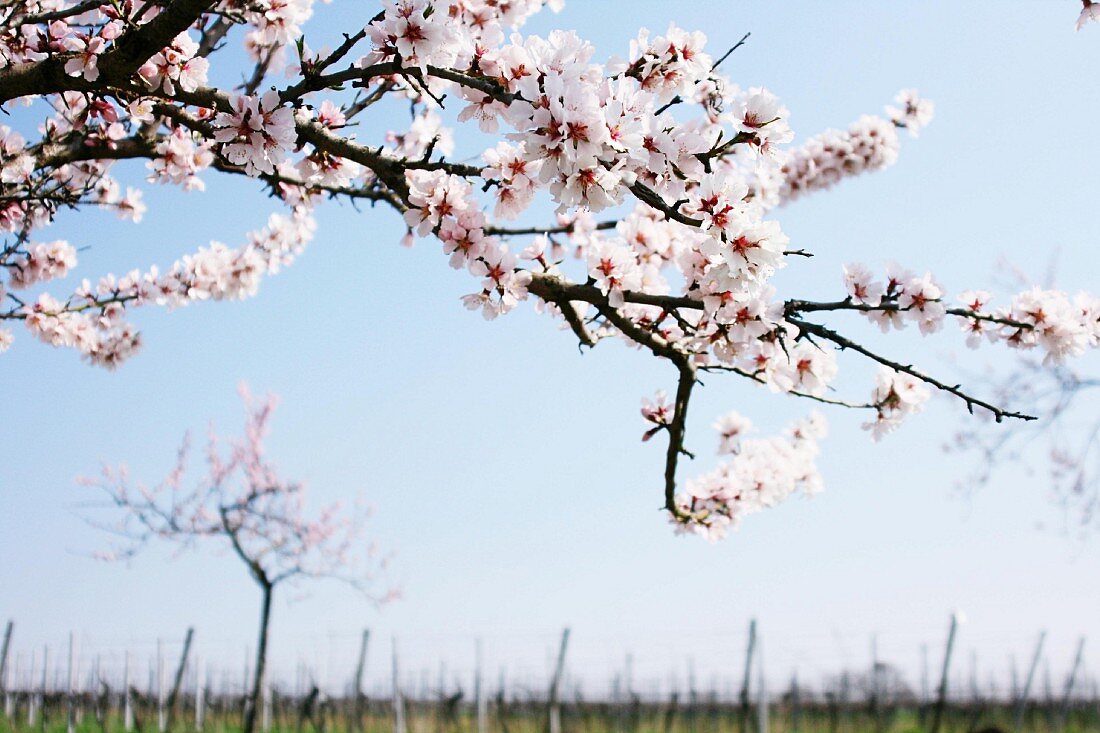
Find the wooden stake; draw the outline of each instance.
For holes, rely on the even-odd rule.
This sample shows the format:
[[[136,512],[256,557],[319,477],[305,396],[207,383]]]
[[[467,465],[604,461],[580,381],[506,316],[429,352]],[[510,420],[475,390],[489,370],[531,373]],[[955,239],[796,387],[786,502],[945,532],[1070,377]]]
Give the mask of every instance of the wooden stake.
[[[203,730],[205,721],[205,684],[206,686],[205,672],[200,658],[196,657],[195,664],[195,697],[194,724],[195,730],[201,732]]]
[[[757,678],[758,682],[757,697],[757,733],[768,733],[769,725],[769,705],[762,648],[762,640],[757,640]]]
[[[1059,732],[1064,728],[1067,722],[1072,700],[1072,695],[1078,672],[1082,662],[1085,643],[1086,639],[1082,636],[1079,640],[1076,651],[1073,664],[1067,680],[1056,727]]]
[[[1039,664],[1046,635],[1046,631],[1042,630],[1039,635],[1023,688],[1017,697],[1014,718],[1014,728],[1019,731],[1023,725],[1024,719],[1029,702],[1030,693]]]
[[[37,650],[32,650],[30,671],[28,679],[28,693],[27,728],[33,728],[35,724],[37,716],[38,695],[34,688],[37,669]]]
[[[941,677],[937,693],[937,699],[930,728],[930,733],[938,733],[946,707],[947,699],[949,672],[958,624],[958,614],[953,614],[951,618],[941,673]]]
[[[130,733],[134,727],[134,715],[131,688],[132,684],[131,679],[131,654],[129,650],[125,652],[123,692],[123,708],[124,728],[126,733]]]
[[[394,713],[394,733],[407,733],[405,717],[404,704],[400,689],[400,680],[398,646],[396,637],[392,638],[392,701]]]
[[[185,636],[183,647],[175,675],[172,687],[167,699],[166,723],[165,730],[170,729],[176,712],[177,701],[187,666],[188,658],[192,644],[194,632],[193,627],[188,627]]]
[[[158,638],[157,642],[155,666],[156,674],[155,685],[157,709],[158,731],[161,733],[166,733],[167,729],[166,684],[165,676],[166,672],[162,641]]]
[[[476,711],[477,733],[487,733],[488,728],[487,719],[487,708],[483,680],[483,652],[482,641],[479,637],[475,643],[475,668],[474,691]]]
[[[11,695],[9,688],[9,674],[8,659],[10,651],[10,646],[14,623],[11,619],[6,625],[2,643],[0,643],[0,694],[3,694],[5,701],[5,711],[10,720]]]
[[[66,693],[67,707],[67,729],[68,733],[74,733],[75,729],[75,703],[74,692],[76,672],[75,642],[74,635],[71,631],[69,635],[68,656],[68,669]]]
[[[748,640],[746,650],[742,685],[740,693],[740,708],[741,716],[740,727],[741,733],[748,733],[751,708],[750,695],[752,664],[756,646],[756,618],[750,620]]]
[[[370,634],[369,629],[364,629],[361,640],[361,644],[355,673],[353,695],[353,712],[354,718],[351,729],[354,733],[362,728],[364,698],[363,687],[369,639]]]
[[[549,715],[548,724],[549,733],[561,733],[559,694],[559,689],[564,669],[564,664],[570,633],[570,627],[564,627],[554,672],[549,691],[548,710]]]

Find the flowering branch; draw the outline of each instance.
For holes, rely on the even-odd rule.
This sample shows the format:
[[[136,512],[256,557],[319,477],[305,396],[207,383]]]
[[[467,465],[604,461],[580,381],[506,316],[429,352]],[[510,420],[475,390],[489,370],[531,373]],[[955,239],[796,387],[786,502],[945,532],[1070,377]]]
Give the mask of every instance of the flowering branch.
[[[765,87],[740,88],[718,68],[748,38],[748,34],[716,60],[707,55],[705,35],[672,26],[661,36],[642,29],[622,60],[595,61],[595,49],[573,32],[524,37],[521,25],[548,2],[463,3],[440,0],[384,0],[367,23],[341,34],[334,50],[315,52],[305,42],[303,27],[314,11],[314,0],[180,0],[167,4],[27,0],[0,14],[0,102],[20,99],[30,106],[0,132],[0,269],[0,322],[20,323],[45,343],[75,348],[91,363],[115,367],[140,349],[141,335],[128,316],[146,304],[177,307],[199,300],[237,299],[255,294],[263,278],[290,264],[313,236],[312,210],[326,198],[381,204],[403,217],[406,245],[427,236],[439,243],[451,266],[477,281],[462,303],[490,319],[506,314],[532,296],[587,348],[614,336],[673,364],[678,384],[672,404],[646,408],[647,436],[665,432],[664,506],[679,530],[718,536],[745,514],[820,484],[812,463],[823,428],[818,418],[795,425],[785,437],[739,443],[723,432],[728,462],[681,491],[677,476],[690,400],[700,371],[737,375],[774,391],[875,413],[866,426],[878,438],[919,410],[934,388],[1001,418],[1031,419],[874,351],[806,315],[836,311],[857,312],[889,333],[911,324],[928,336],[954,318],[971,345],[992,340],[1014,349],[1041,349],[1046,365],[1058,365],[1100,342],[1099,309],[1093,298],[1033,289],[990,311],[988,293],[964,293],[952,304],[931,274],[915,275],[891,265],[883,284],[860,264],[844,268],[844,297],[820,302],[778,293],[770,281],[779,268],[810,262],[807,248],[792,245],[773,216],[785,204],[897,162],[901,129],[915,136],[932,120],[932,104],[908,89],[880,116],[862,116],[844,130],[828,130],[793,148],[788,110]],[[62,211],[101,207],[138,222],[145,210],[141,189],[120,184],[114,170],[144,164],[148,182],[201,192],[208,173],[254,178],[284,208],[236,249],[214,242],[170,265],[87,282],[61,298],[40,289],[75,269],[78,249],[70,243],[36,238]],[[866,403],[828,397],[842,351],[860,355],[882,366]],[[456,108],[458,130],[475,125],[497,139],[476,161],[454,159],[454,132],[439,115],[444,106]],[[233,90],[210,84],[210,67],[237,35],[249,57]],[[356,138],[360,118],[412,110],[410,122],[376,139]],[[557,205],[557,219],[543,228],[518,221],[540,196]],[[287,73],[289,81],[273,86],[275,71]],[[14,336],[0,328],[0,351]]]

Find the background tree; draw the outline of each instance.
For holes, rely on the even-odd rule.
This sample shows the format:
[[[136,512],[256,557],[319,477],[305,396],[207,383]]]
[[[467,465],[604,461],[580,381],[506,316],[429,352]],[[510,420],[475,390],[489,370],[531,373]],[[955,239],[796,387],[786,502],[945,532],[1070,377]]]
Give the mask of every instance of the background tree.
[[[807,248],[790,240],[771,216],[780,204],[897,161],[899,128],[915,134],[932,118],[932,105],[912,91],[901,92],[883,116],[863,116],[844,131],[827,131],[792,149],[787,109],[764,87],[741,88],[718,70],[736,46],[712,57],[701,34],[672,26],[659,36],[642,29],[623,58],[597,63],[593,46],[571,31],[541,37],[512,34],[543,2],[385,0],[320,53],[306,44],[302,29],[314,10],[313,0],[115,0],[111,1],[24,0],[0,7],[0,104],[27,103],[0,133],[0,227],[9,235],[0,254],[9,305],[0,316],[50,344],[75,348],[91,363],[114,367],[136,352],[142,339],[128,317],[139,307],[248,297],[263,277],[290,263],[313,234],[312,208],[328,197],[381,205],[403,216],[409,235],[435,237],[452,265],[476,278],[464,305],[494,319],[532,298],[588,349],[613,336],[672,365],[677,380],[671,400],[660,396],[643,406],[648,437],[665,434],[664,507],[677,530],[719,537],[744,516],[822,483],[814,462],[823,421],[813,416],[781,437],[743,440],[749,422],[734,414],[718,423],[726,464],[681,488],[677,476],[690,400],[703,372],[723,373],[756,382],[776,392],[868,412],[867,428],[882,437],[938,390],[997,420],[1030,419],[847,335],[825,320],[838,312],[869,318],[887,333],[912,325],[928,336],[955,320],[973,344],[987,339],[1012,348],[1039,350],[1045,365],[1060,363],[1098,344],[1097,300],[1032,287],[993,308],[987,292],[949,296],[932,275],[892,266],[881,276],[857,263],[836,274],[837,297],[821,301],[777,292],[771,278],[783,266],[812,266]],[[236,250],[216,242],[168,266],[87,281],[60,298],[38,286],[75,268],[76,246],[34,238],[60,211],[105,206],[137,221],[145,210],[140,191],[114,178],[114,166],[141,160],[150,181],[195,191],[207,173],[252,177],[287,208]],[[839,351],[870,360],[881,370],[862,398],[835,395]],[[456,124],[499,136],[476,164],[455,159],[454,135],[439,112],[446,106],[459,108]],[[412,108],[411,122],[377,140],[356,139],[356,125],[373,115],[392,119]],[[554,202],[557,218],[549,222],[511,225],[540,199]],[[251,60],[243,69],[222,49],[240,41]],[[394,272],[420,298],[416,273]],[[218,87],[212,80],[234,77],[245,79],[238,87]],[[0,330],[0,345],[11,343],[12,332]]]
[[[242,386],[246,417],[243,436],[225,442],[212,432],[205,453],[205,474],[185,486],[190,440],[183,440],[174,469],[157,485],[132,484],[127,468],[105,466],[99,478],[82,479],[82,483],[104,492],[120,516],[117,522],[99,525],[119,539],[114,548],[98,555],[107,560],[127,559],[153,541],[162,541],[187,551],[203,541],[229,548],[247,569],[262,594],[255,664],[244,720],[244,733],[254,732],[265,678],[272,604],[277,587],[319,578],[334,578],[369,596],[374,573],[385,566],[373,545],[362,541],[364,511],[345,512],[339,503],[326,506],[313,516],[306,513],[304,485],[283,478],[265,455],[264,442],[277,400],[272,396],[255,403]],[[374,595],[376,601],[385,600],[385,595]]]

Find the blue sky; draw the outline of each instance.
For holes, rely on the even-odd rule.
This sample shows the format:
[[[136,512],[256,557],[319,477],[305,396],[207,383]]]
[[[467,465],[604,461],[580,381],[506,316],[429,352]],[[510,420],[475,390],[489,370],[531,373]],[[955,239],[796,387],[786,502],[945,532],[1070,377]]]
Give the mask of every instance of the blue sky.
[[[127,566],[98,564],[85,556],[103,540],[81,520],[89,495],[73,481],[105,461],[127,461],[138,475],[157,477],[168,468],[181,433],[215,422],[227,433],[239,426],[238,380],[283,396],[270,446],[285,474],[307,480],[319,501],[364,492],[376,508],[371,532],[395,557],[390,577],[406,598],[379,611],[340,587],[318,586],[305,598],[283,598],[276,608],[274,660],[287,672],[301,659],[336,683],[346,673],[364,625],[377,634],[371,680],[382,683],[389,636],[399,636],[410,673],[468,670],[476,637],[483,637],[490,669],[540,679],[562,625],[574,626],[572,674],[601,682],[633,654],[637,680],[683,680],[690,657],[700,679],[735,680],[748,618],[760,619],[769,673],[810,678],[867,662],[873,633],[882,657],[915,671],[921,643],[932,643],[936,659],[951,609],[967,612],[959,649],[977,654],[983,677],[1006,674],[1011,652],[1022,663],[1039,628],[1048,628],[1051,669],[1062,675],[1078,635],[1100,633],[1097,544],[1066,537],[1042,480],[1013,470],[974,494],[954,487],[968,466],[940,449],[963,415],[960,405],[941,400],[878,446],[858,429],[859,417],[830,411],[831,432],[820,461],[828,491],[755,516],[720,545],[672,535],[659,512],[661,448],[640,442],[639,399],[673,383],[668,366],[612,343],[579,356],[572,338],[526,307],[490,324],[458,302],[472,282],[450,268],[431,241],[400,249],[401,223],[389,212],[330,205],[319,211],[319,235],[305,254],[250,301],[139,314],[147,342],[144,353],[115,373],[96,371],[23,335],[0,363],[10,385],[3,410],[7,450],[0,468],[0,616],[16,619],[16,647],[23,653],[77,631],[87,655],[150,654],[158,637],[174,642],[194,624],[201,654],[235,670],[253,636],[257,593],[230,557],[204,553],[173,560],[154,550]],[[661,32],[669,22],[706,31],[716,54],[749,30],[754,35],[723,67],[742,86],[764,84],[783,98],[800,139],[881,109],[900,87],[916,87],[937,103],[936,121],[916,140],[906,139],[898,166],[784,208],[778,216],[793,243],[818,255],[786,269],[776,281],[783,294],[825,298],[839,292],[841,263],[898,260],[916,270],[931,269],[951,291],[994,284],[998,257],[1043,267],[1057,252],[1063,288],[1095,287],[1097,146],[1093,130],[1100,99],[1090,72],[1100,60],[1100,26],[1073,33],[1078,2],[977,3],[571,3],[562,14],[537,17],[527,31],[573,28],[595,43],[600,57],[623,53],[641,25]],[[109,215],[63,216],[51,234],[85,246],[79,277],[162,263],[215,238],[233,244],[266,219],[272,205],[247,186],[210,175],[204,195],[145,186],[150,210],[142,225],[120,224]],[[693,404],[689,440],[701,455],[691,472],[711,466],[713,418],[734,407],[773,431],[808,408],[739,382],[710,379]],[[978,367],[954,332],[933,340],[891,339],[893,353],[953,374],[952,355]],[[315,46],[375,12],[340,0],[320,8],[308,39]],[[869,369],[843,355],[841,384],[864,390]],[[834,322],[880,345],[876,332],[839,314]],[[401,124],[382,117],[371,128]]]

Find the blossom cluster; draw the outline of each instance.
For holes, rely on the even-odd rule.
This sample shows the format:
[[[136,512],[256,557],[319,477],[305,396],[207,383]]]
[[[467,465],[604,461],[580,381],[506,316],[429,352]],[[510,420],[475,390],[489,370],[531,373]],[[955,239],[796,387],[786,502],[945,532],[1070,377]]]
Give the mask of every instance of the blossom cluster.
[[[795,494],[813,495],[821,490],[823,482],[816,465],[820,441],[826,434],[824,418],[815,413],[791,426],[783,435],[763,438],[744,438],[751,430],[751,422],[737,413],[730,413],[714,424],[722,439],[720,453],[733,455],[714,470],[687,482],[685,490],[676,496],[677,508],[689,521],[674,519],[677,532],[701,535],[711,540],[721,539],[746,516],[775,505]]]
[[[464,179],[438,171],[409,171],[407,175],[410,191],[409,199],[411,206],[404,216],[408,225],[422,235],[432,232],[443,242],[444,253],[450,255],[450,265],[456,269],[466,268],[470,274],[480,279],[481,290],[464,297],[463,301],[467,308],[481,311],[487,320],[512,310],[527,294],[527,285],[530,281],[531,273],[517,269],[517,260],[506,244],[484,233],[487,226],[485,215],[473,200],[471,187]]]
[[[293,110],[281,103],[278,92],[271,90],[259,97],[239,95],[232,100],[232,112],[221,112],[212,120],[216,130],[213,136],[214,141],[222,143],[221,152],[229,162],[243,167],[247,175],[254,176],[262,173],[271,174],[285,159],[286,151],[296,143],[297,136]]]
[[[150,303],[171,308],[183,306],[198,300],[242,299],[255,295],[263,276],[277,273],[282,267],[291,263],[312,237],[314,229],[313,219],[306,213],[298,210],[293,216],[272,215],[264,228],[249,234],[247,244],[235,250],[217,242],[179,259],[163,274],[155,267],[144,273],[135,270],[121,277],[107,276],[94,285],[86,280],[67,300],[62,301],[47,293],[41,293],[35,301],[19,308],[13,315],[20,317],[32,335],[51,345],[75,348],[91,363],[114,368],[135,353],[141,347],[141,337],[136,328],[124,319],[130,309]],[[16,275],[39,280],[62,275],[76,263],[75,250],[65,241],[45,245],[35,245],[9,265],[13,283],[24,284]],[[10,343],[11,333],[4,330],[3,343]]]
[[[792,201],[809,192],[820,191],[833,187],[843,179],[890,166],[896,162],[900,146],[895,123],[878,117],[864,115],[845,131],[829,130],[816,136],[792,153],[782,169],[782,183],[778,198],[785,202]]]
[[[367,30],[375,49],[360,62],[365,66],[400,59],[403,66],[424,69],[431,66],[466,68],[487,49],[497,46],[504,40],[505,29],[519,27],[545,4],[558,11],[562,0],[510,0],[506,2],[491,2],[487,0],[466,0],[448,5],[422,0],[385,0],[382,17],[369,24]]]
[[[863,307],[864,314],[886,332],[914,321],[924,335],[940,330],[948,315],[955,316],[967,337],[967,344],[974,349],[984,341],[1000,342],[1017,349],[1041,349],[1046,364],[1059,364],[1100,344],[1100,299],[1082,292],[1072,298],[1063,292],[1033,287],[1013,297],[1009,305],[1001,308],[990,308],[991,293],[983,291],[965,291],[958,296],[959,307],[949,308],[944,290],[929,273],[917,276],[893,264],[888,266],[883,280],[878,280],[868,268],[859,264],[851,264],[844,267],[844,282],[850,302]]]
[[[905,418],[922,410],[925,403],[931,396],[931,390],[914,376],[884,367],[878,372],[872,394],[872,402],[877,410],[875,419],[864,424],[864,428],[870,430],[875,441],[898,428]]]

